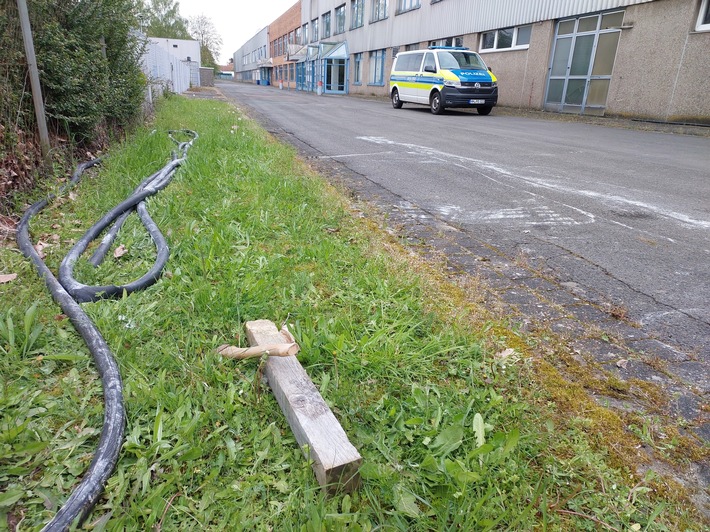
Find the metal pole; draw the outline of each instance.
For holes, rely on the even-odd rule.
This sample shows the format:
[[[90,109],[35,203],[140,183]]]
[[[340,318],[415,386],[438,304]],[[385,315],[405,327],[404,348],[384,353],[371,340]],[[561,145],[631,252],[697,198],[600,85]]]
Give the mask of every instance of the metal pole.
[[[20,20],[27,63],[30,74],[30,78],[34,107],[39,134],[41,151],[45,164],[49,164],[50,160],[50,145],[39,77],[30,24],[26,0],[17,0],[18,11]]]

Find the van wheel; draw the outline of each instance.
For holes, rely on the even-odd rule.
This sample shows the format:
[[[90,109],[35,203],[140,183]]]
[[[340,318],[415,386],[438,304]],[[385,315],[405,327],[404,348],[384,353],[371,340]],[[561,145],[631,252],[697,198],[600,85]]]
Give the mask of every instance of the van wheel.
[[[436,115],[441,115],[444,111],[444,106],[442,102],[440,92],[436,91],[430,96],[430,108],[432,113]]]
[[[402,108],[403,104],[399,97],[398,91],[396,88],[392,90],[391,96],[391,100],[393,108],[398,109]]]
[[[488,106],[484,107],[478,107],[477,110],[478,114],[483,115],[488,115],[491,113],[492,109],[492,107],[491,106]]]

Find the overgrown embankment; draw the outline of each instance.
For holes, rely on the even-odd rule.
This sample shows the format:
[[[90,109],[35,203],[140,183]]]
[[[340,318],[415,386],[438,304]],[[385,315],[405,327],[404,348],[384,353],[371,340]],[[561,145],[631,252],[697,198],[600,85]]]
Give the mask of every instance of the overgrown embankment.
[[[31,0],[28,4],[35,51],[52,148],[50,157],[52,164],[61,169],[76,151],[81,153],[105,146],[109,135],[129,125],[140,113],[145,87],[145,80],[140,68],[142,49],[141,37],[133,30],[138,27],[136,20],[137,4],[131,0],[103,0],[92,2],[67,2],[63,0]],[[13,196],[17,191],[30,191],[51,169],[47,167],[40,171],[41,161],[29,76],[16,2],[12,0],[0,3],[0,48],[3,52],[0,62],[0,216],[10,214],[14,211]]]
[[[175,98],[163,102],[155,122],[113,149],[104,167],[69,196],[55,202],[33,222],[32,234],[55,271],[64,253],[91,223],[127,195],[138,182],[164,164],[172,145],[164,132],[178,128],[195,129],[200,135],[171,185],[148,203],[148,209],[168,239],[172,254],[163,279],[150,289],[119,300],[84,305],[119,360],[126,389],[127,437],[117,469],[89,522],[111,529],[358,530],[536,529],[587,530],[701,530],[703,525],[680,495],[655,491],[663,480],[637,477],[600,445],[585,417],[564,418],[546,391],[535,384],[538,373],[518,349],[529,348],[504,322],[492,319],[401,248],[374,223],[358,215],[345,199],[237,110],[223,103]],[[85,347],[52,301],[31,266],[10,243],[0,249],[0,273],[18,275],[3,284],[0,336],[0,518],[11,526],[37,527],[51,518],[90,462],[102,418],[100,385]],[[301,347],[300,360],[364,458],[361,488],[354,494],[325,499],[269,389],[261,383],[259,361],[237,362],[217,356],[214,348],[223,343],[244,344],[243,322],[263,318],[289,324]],[[119,235],[122,252],[95,271],[86,261],[76,268],[88,283],[125,282],[143,273],[155,253],[142,227],[134,219]]]

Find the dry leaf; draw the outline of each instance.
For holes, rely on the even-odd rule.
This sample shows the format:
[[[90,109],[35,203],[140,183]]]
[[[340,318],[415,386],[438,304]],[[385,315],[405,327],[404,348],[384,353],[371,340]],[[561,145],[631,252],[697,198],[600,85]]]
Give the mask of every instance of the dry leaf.
[[[626,369],[626,368],[628,364],[628,360],[624,359],[621,359],[616,362],[617,367],[624,369]]]
[[[18,274],[14,273],[12,274],[0,274],[0,284],[2,284],[10,282],[16,279]]]
[[[46,255],[42,250],[49,246],[46,242],[39,241],[33,246],[36,251],[41,259],[45,259]]]
[[[68,196],[71,201],[75,201],[77,197],[77,194],[74,192],[70,192],[68,195]]]
[[[515,350],[512,348],[508,348],[494,355],[496,356],[494,357],[505,360],[506,359],[514,354],[515,354]]]
[[[119,258],[128,253],[128,251],[126,247],[122,244],[114,250],[114,258]]]

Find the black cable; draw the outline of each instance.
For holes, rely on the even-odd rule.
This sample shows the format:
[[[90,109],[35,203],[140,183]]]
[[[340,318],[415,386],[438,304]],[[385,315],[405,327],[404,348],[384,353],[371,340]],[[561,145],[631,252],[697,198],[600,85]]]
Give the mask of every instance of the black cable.
[[[43,529],[47,531],[67,530],[78,517],[80,524],[87,517],[101,494],[106,482],[114,470],[123,441],[126,420],[121,377],[117,363],[100,332],[81,307],[80,302],[88,302],[144,288],[156,282],[167,260],[169,252],[165,239],[147,212],[144,200],[167,186],[179,166],[185,161],[188,150],[198,135],[191,130],[183,130],[192,140],[178,143],[169,131],[170,138],[179,146],[180,158],[173,152],[172,160],[160,170],[143,181],[132,194],[91,227],[69,252],[60,267],[57,279],[33,247],[29,234],[30,219],[48,205],[57,196],[53,194],[27,208],[17,228],[17,239],[20,250],[31,260],[44,280],[54,299],[82,337],[90,351],[102,381],[105,408],[103,426],[98,446],[91,463],[80,483],[54,517]],[[72,275],[74,263],[93,240],[97,238],[106,227],[115,222],[114,226],[102,243],[104,257],[126,216],[135,209],[158,249],[156,262],[149,272],[136,281],[120,286],[87,286],[76,281]],[[85,170],[100,162],[96,159],[79,165],[68,182],[57,194],[62,193],[76,184]],[[93,265],[97,265],[102,261],[100,256]]]

